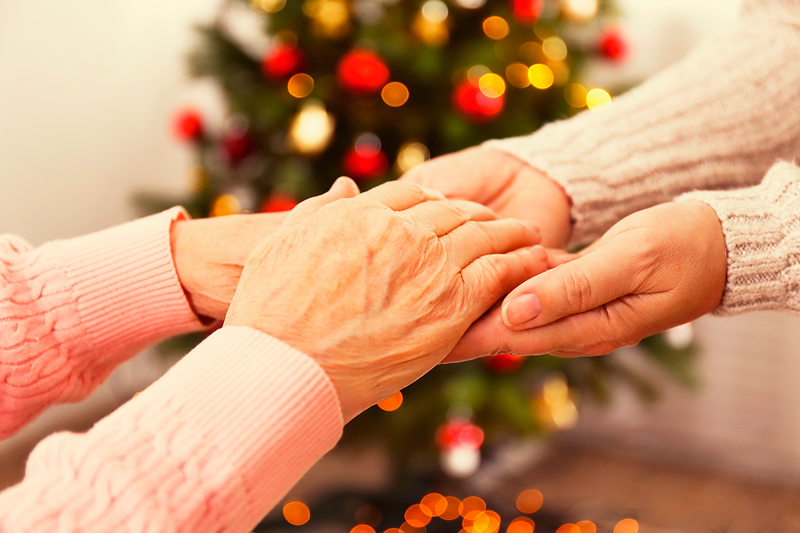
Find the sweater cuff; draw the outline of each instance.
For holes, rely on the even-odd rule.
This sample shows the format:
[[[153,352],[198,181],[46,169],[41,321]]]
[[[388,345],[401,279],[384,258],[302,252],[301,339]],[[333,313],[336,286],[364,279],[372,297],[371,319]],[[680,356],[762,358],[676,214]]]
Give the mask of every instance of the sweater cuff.
[[[758,186],[726,191],[697,191],[681,195],[675,201],[702,201],[714,209],[721,222],[727,248],[727,278],[722,300],[715,314],[728,315],[757,310],[772,310],[800,312],[800,293],[796,290],[800,280],[800,167],[784,162],[773,166]]]
[[[203,325],[191,308],[179,281],[173,260],[170,242],[170,229],[173,222],[189,217],[183,208],[176,207],[164,212],[89,235],[56,243],[63,258],[67,276],[73,288],[82,323],[92,342],[97,353],[131,355],[149,345],[174,335],[202,329]]]

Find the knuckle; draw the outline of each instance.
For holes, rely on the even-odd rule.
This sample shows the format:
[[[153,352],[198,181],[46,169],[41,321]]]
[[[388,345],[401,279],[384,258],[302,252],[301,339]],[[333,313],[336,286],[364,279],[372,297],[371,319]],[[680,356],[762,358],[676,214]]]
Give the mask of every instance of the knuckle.
[[[570,309],[574,312],[584,312],[591,309],[592,297],[592,289],[588,278],[585,273],[580,267],[573,265],[565,265],[564,272],[561,278],[563,285],[563,293]]]

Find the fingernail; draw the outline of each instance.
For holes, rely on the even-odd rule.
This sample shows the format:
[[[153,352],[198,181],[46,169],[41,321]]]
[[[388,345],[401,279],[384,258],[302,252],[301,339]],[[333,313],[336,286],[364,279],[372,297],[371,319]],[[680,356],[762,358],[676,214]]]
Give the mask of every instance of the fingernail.
[[[509,326],[521,326],[535,319],[541,313],[542,307],[541,301],[535,294],[529,293],[525,293],[516,297],[503,307],[502,313],[505,323]]]

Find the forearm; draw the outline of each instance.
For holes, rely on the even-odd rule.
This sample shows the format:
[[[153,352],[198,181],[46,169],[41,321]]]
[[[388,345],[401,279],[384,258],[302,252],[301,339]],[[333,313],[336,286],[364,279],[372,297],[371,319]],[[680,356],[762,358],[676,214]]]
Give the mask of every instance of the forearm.
[[[311,358],[254,329],[225,327],[213,334],[148,389],[82,435],[62,433],[47,438],[31,453],[23,482],[0,494],[0,530],[4,533],[57,531],[86,533],[168,531],[188,533],[214,531],[249,532],[313,463],[334,446],[342,433],[342,416],[334,387],[323,371]]]
[[[81,400],[101,383],[116,366],[148,345],[175,334],[198,329],[202,326],[189,307],[177,277],[170,248],[169,231],[174,220],[183,216],[179,209],[167,212],[79,238],[52,242],[33,251],[19,239],[6,237],[0,247],[0,270],[4,283],[0,290],[0,437],[11,435],[52,403]]]
[[[679,196],[678,201],[702,201],[714,208],[722,225],[727,253],[727,277],[722,299],[716,313],[726,315],[758,310],[772,310],[800,312],[800,293],[797,289],[800,284],[800,178],[800,167],[787,163],[779,163],[772,167],[758,186],[726,191],[698,191]]]
[[[545,173],[562,186],[572,200],[573,243],[587,242],[601,235],[614,223],[630,213],[663,202],[691,189],[728,188],[755,184],[778,158],[793,158],[800,153],[800,22],[796,7],[785,1],[764,0],[748,2],[738,27],[703,44],[688,57],[615,100],[610,108],[596,112],[585,112],[569,120],[549,124],[532,135],[487,143],[490,147],[505,150]]]

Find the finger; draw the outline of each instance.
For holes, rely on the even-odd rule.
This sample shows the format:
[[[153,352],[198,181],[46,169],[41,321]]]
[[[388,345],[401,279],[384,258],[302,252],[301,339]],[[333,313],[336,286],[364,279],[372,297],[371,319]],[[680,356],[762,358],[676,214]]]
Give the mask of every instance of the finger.
[[[361,200],[376,202],[384,205],[396,211],[403,211],[420,203],[432,200],[445,200],[444,195],[434,190],[423,187],[417,183],[392,181],[381,185],[361,195]]]
[[[539,274],[547,269],[547,254],[543,247],[539,246],[524,248],[508,253],[486,255],[474,261],[460,272],[464,283],[468,302],[475,307],[472,321],[476,320],[491,307],[497,300],[524,281]]]
[[[284,222],[284,226],[289,226],[298,224],[316,212],[322,207],[335,201],[344,198],[352,198],[359,195],[360,191],[357,185],[351,178],[343,176],[337,179],[328,191],[320,195],[307,199],[296,206],[289,214]]]
[[[535,245],[540,242],[540,232],[536,227],[527,222],[514,219],[503,219],[488,221],[469,221],[459,226],[439,239],[449,254],[460,267],[464,268],[480,257],[492,254],[500,254],[520,248]]]
[[[482,357],[509,352],[505,345],[507,335],[514,332],[505,326],[502,319],[501,310],[497,308],[490,311],[472,324],[453,349],[441,363],[453,363],[467,361]]]
[[[472,202],[459,200],[454,201],[423,202],[406,210],[403,214],[415,223],[429,227],[438,236],[444,235],[470,220],[481,221],[496,220],[497,216],[492,210],[482,205]]]
[[[630,251],[619,244],[611,243],[572,261],[560,265],[524,283],[515,289],[505,298],[502,308],[504,322],[512,329],[526,329],[545,325],[567,316],[586,312],[632,292],[641,273],[637,269],[638,265],[632,263]]]

